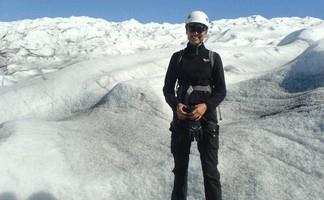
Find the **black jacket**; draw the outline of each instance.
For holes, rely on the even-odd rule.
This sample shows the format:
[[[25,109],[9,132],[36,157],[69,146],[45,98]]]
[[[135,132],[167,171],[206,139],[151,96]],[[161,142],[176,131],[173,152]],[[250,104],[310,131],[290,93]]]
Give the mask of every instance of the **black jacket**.
[[[210,121],[217,122],[216,107],[222,102],[226,95],[226,90],[224,74],[222,62],[220,56],[216,53],[214,57],[214,65],[211,73],[211,65],[209,60],[209,50],[205,48],[204,44],[197,46],[193,46],[189,42],[187,46],[184,50],[180,63],[178,63],[180,54],[181,51],[176,52],[172,55],[167,71],[165,78],[164,84],[163,91],[166,101],[170,106],[174,113],[174,120],[176,117],[176,107],[179,102],[184,103],[181,96],[183,94],[178,94],[178,97],[175,93],[175,85],[178,80],[179,85],[184,87],[190,85],[212,85],[212,93],[207,96],[203,94],[198,94],[198,101],[194,104],[201,103],[207,103],[207,110],[205,114],[203,119]]]

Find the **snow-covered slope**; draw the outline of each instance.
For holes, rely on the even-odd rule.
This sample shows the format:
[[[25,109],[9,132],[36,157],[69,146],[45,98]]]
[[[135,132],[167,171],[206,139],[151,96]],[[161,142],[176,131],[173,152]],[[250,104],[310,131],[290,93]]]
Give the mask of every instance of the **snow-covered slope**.
[[[185,46],[186,40],[183,24],[141,24],[134,20],[118,23],[85,17],[26,20],[0,24],[0,195],[0,199],[76,199],[80,200],[95,199],[110,200],[139,199],[169,199],[172,186],[172,157],[170,153],[170,135],[168,129],[171,118],[171,111],[164,101],[162,90],[164,76],[171,54]],[[228,89],[228,96],[221,106],[223,118],[220,135],[220,168],[225,200],[265,200],[270,199],[291,200],[319,200],[323,199],[324,171],[324,50],[323,21],[315,18],[275,18],[269,20],[260,16],[214,21],[205,44],[222,55]],[[188,199],[202,199],[204,195],[199,155],[193,144],[190,165]]]
[[[228,199],[321,199],[324,194],[323,190],[324,176],[324,125],[324,82],[323,63],[315,61],[317,56],[324,57],[324,51],[306,50],[307,58],[303,55],[298,57],[295,62],[289,64],[273,72],[261,77],[233,85],[224,104],[224,117],[227,122],[223,126],[223,147],[221,151],[223,156],[223,171],[224,183],[230,190],[225,193]],[[309,63],[302,68],[308,68],[301,74],[300,63]],[[320,68],[315,75],[313,71]],[[321,41],[318,45],[324,44]]]

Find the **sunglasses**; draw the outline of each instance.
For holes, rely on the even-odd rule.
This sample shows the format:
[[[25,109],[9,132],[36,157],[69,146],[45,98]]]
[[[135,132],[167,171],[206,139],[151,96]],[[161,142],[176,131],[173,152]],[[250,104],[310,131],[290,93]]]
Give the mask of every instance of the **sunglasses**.
[[[198,23],[191,23],[187,25],[187,28],[189,32],[194,33],[194,32],[201,33],[207,30],[207,27],[205,25]]]

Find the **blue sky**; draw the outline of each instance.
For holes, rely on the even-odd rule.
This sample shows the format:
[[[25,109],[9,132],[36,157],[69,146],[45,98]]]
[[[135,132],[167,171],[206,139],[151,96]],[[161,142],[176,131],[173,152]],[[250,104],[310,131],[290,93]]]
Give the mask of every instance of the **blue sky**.
[[[31,19],[43,17],[58,17],[81,16],[87,16],[105,19],[109,21],[123,21],[133,18],[143,23],[152,22],[159,22],[182,23],[190,11],[195,10],[202,10],[206,12],[211,20],[216,20],[226,18],[232,18],[243,17],[253,15],[261,15],[267,18],[296,16],[301,17],[310,16],[324,19],[324,0],[194,0],[184,0],[180,1],[174,0],[131,0],[127,1],[121,0],[0,0],[0,21],[12,21],[22,19]]]

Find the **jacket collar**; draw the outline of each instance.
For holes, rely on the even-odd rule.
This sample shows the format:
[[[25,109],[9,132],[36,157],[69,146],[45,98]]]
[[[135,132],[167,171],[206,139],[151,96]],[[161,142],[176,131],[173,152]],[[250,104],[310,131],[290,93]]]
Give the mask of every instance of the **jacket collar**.
[[[198,54],[201,50],[206,49],[204,45],[204,43],[202,43],[199,45],[193,45],[189,43],[188,42],[186,49],[186,53],[198,55]]]

